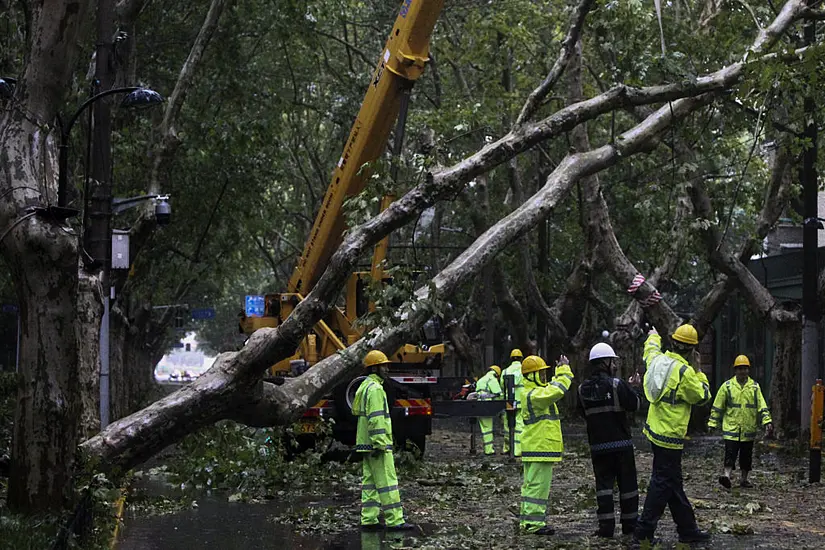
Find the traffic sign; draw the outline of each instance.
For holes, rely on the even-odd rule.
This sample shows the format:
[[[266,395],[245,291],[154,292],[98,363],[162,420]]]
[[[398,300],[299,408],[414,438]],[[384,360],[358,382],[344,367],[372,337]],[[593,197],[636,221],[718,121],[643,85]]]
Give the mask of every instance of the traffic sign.
[[[182,342],[176,342],[172,344],[172,348],[182,348],[184,347],[184,343]]]
[[[245,298],[245,313],[247,317],[261,317],[264,315],[265,305],[265,300],[263,295],[247,295]]]
[[[216,313],[214,308],[196,308],[191,310],[191,318],[194,320],[206,320],[215,318]]]

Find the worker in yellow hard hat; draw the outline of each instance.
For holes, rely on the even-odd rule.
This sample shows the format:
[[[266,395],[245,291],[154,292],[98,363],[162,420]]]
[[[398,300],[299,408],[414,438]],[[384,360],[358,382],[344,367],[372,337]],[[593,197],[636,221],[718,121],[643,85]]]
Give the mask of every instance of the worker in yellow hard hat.
[[[478,400],[483,401],[499,400],[502,399],[502,389],[499,380],[501,373],[501,368],[495,364],[489,367],[487,373],[476,382],[476,393]],[[478,420],[483,442],[484,454],[487,456],[495,454],[494,445],[494,417],[479,417]]]
[[[740,470],[740,486],[744,488],[752,487],[747,475],[751,472],[753,448],[758,426],[765,426],[767,435],[772,435],[773,425],[769,410],[758,383],[749,377],[750,361],[746,355],[738,355],[733,363],[734,377],[724,382],[717,393],[712,407],[708,424],[709,428],[718,428],[721,421],[725,448],[724,461],[724,474],[717,479],[726,488],[731,488],[731,474],[735,466],[738,454]]]
[[[567,359],[563,354],[557,363],[554,376],[549,380],[549,367],[541,357],[535,355],[526,357],[522,363],[522,371],[524,379],[524,397],[521,411],[524,427],[521,449],[523,468],[523,481],[521,493],[520,528],[528,533],[540,535],[553,535],[555,531],[552,526],[546,524],[546,509],[552,480],[553,464],[562,460],[563,442],[559,413],[556,403],[561,400],[569,389],[574,377]]]
[[[681,543],[706,542],[711,536],[698,528],[693,509],[684,491],[682,473],[682,453],[692,406],[707,403],[711,397],[707,377],[700,371],[691,366],[687,358],[692,356],[699,339],[696,329],[691,324],[682,324],[671,335],[672,349],[666,352],[661,350],[661,338],[655,328],[650,331],[644,347],[644,358],[647,369],[644,376],[644,392],[650,404],[643,432],[651,443],[653,454],[653,463],[651,477],[643,511],[638,521],[634,535],[635,543],[651,545],[657,524],[666,507],[670,509]]]
[[[505,384],[506,376],[512,376],[514,384],[514,396],[507,396],[512,401],[514,412],[512,413],[515,417],[515,425],[513,437],[514,443],[513,456],[517,457],[521,456],[521,438],[524,427],[520,412],[523,389],[522,366],[523,352],[517,348],[511,351],[510,356],[511,363],[502,373],[502,388]],[[503,452],[506,454],[510,452],[510,428],[506,409],[502,414],[504,437]]]
[[[383,383],[388,376],[389,358],[380,350],[371,350],[364,359],[367,376],[357,390],[353,401],[352,412],[357,417],[356,452],[363,454],[362,469],[362,492],[361,525],[362,530],[377,530],[383,528],[379,522],[379,513],[383,511],[387,530],[413,530],[417,526],[405,522],[401,502],[392,450],[393,439],[389,408]]]

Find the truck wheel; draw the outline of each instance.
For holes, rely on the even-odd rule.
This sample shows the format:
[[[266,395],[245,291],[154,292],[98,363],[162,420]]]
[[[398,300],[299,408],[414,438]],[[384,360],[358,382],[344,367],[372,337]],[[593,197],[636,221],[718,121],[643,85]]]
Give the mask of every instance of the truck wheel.
[[[333,396],[337,420],[343,421],[350,421],[355,420],[351,410],[353,400],[356,392],[361,383],[365,378],[363,375],[355,378],[347,384],[341,384],[334,389]]]

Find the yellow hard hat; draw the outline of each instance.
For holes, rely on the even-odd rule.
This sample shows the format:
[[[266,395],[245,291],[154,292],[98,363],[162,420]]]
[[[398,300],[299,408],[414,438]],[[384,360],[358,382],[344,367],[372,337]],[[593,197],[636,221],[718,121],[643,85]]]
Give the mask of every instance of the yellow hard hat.
[[[502,375],[501,374],[501,369],[500,367],[496,365],[493,365],[489,367],[489,370],[493,370],[496,374],[498,376]]]
[[[520,349],[516,348],[511,351],[510,356],[511,359],[518,358],[522,358],[524,357],[522,352]]]
[[[523,360],[521,369],[523,374],[535,372],[549,368],[549,367],[541,357],[532,355]]]
[[[750,362],[747,356],[743,355],[738,355],[740,356],[737,356],[733,364],[734,368],[742,366],[745,366],[750,368]]]
[[[371,350],[366,356],[364,360],[364,367],[371,367],[390,363],[390,362],[386,355],[382,352],[378,350]]]
[[[683,324],[676,329],[672,336],[673,339],[679,342],[691,345],[695,345],[699,343],[698,338],[698,334],[695,328],[689,324]]]

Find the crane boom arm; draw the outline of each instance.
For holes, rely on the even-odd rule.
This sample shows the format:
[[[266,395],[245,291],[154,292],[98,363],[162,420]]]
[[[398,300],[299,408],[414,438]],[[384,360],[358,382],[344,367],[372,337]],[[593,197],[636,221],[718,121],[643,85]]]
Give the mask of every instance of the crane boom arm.
[[[331,180],[301,256],[289,282],[288,291],[305,295],[311,291],[334,252],[342,242],[345,223],[342,207],[346,199],[362,191],[371,173],[367,164],[378,159],[385,149],[391,128],[398,114],[402,94],[420,77],[429,58],[429,40],[445,0],[403,0],[400,11],[375,70],[339,161],[334,169]]]

